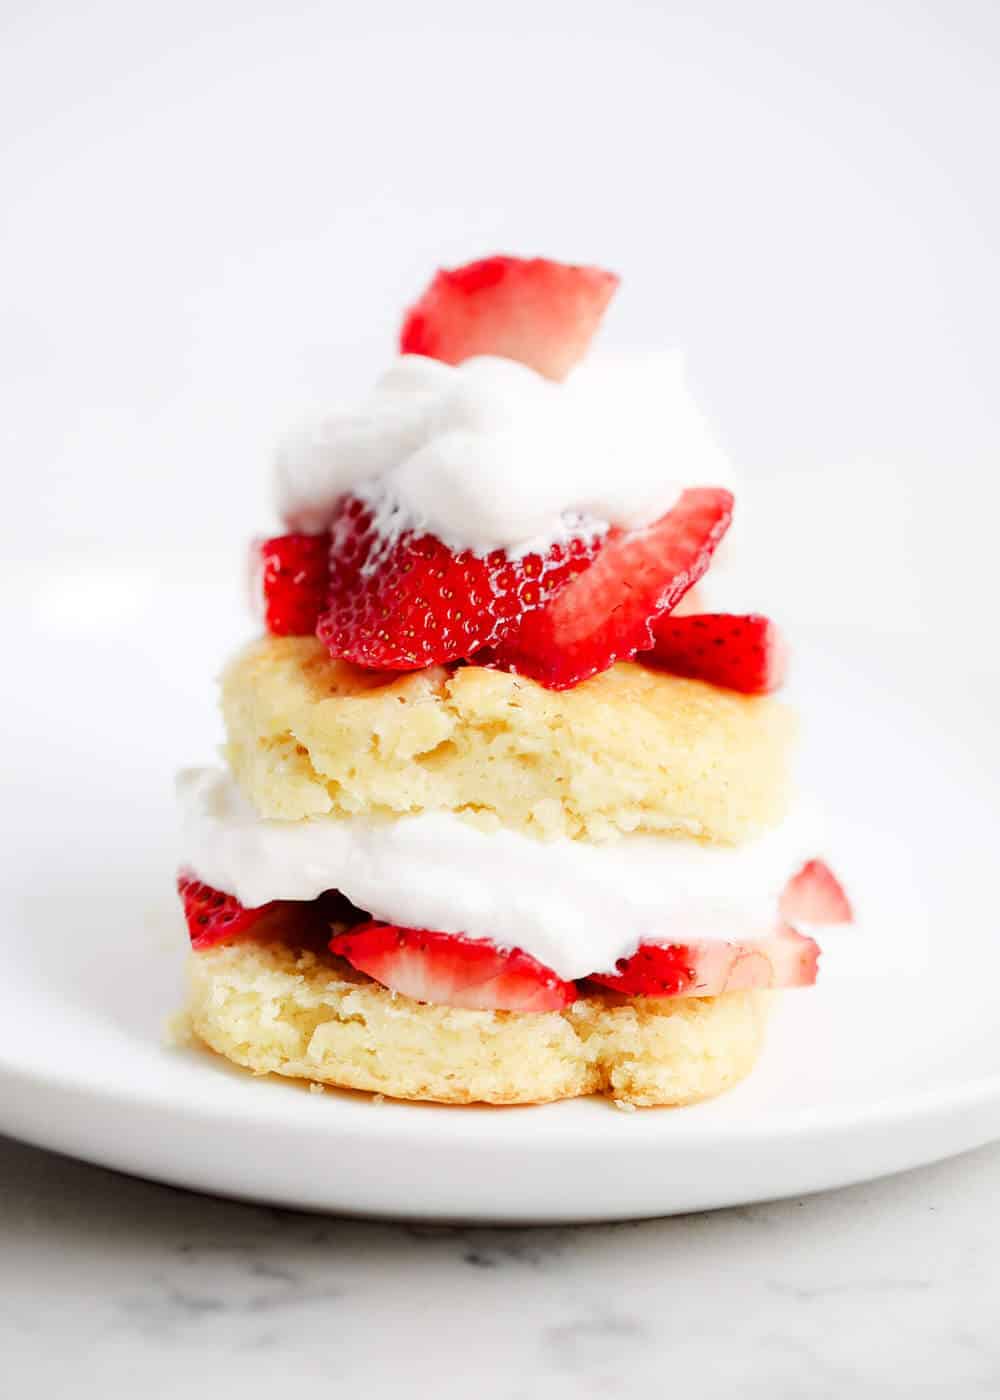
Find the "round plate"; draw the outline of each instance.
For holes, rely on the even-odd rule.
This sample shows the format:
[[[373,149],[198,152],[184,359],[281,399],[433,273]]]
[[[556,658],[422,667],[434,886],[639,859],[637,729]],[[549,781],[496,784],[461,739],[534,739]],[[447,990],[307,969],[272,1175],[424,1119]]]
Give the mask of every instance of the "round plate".
[[[16,859],[4,864],[5,963],[0,985],[0,1131],[89,1160],[183,1186],[294,1207],[426,1219],[514,1222],[609,1220],[732,1205],[837,1186],[927,1163],[1000,1137],[1000,1036],[996,1015],[997,940],[992,898],[996,689],[930,677],[919,641],[852,632],[813,635],[800,641],[798,699],[808,723],[803,779],[827,797],[833,821],[828,855],[860,909],[859,926],[829,939],[820,986],[783,997],[763,1060],[750,1080],[727,1096],[695,1108],[624,1113],[601,1099],[514,1110],[401,1104],[251,1077],[200,1050],[172,1048],[164,1026],[180,1002],[186,938],[171,886],[176,858],[170,780],[177,764],[208,759],[220,638],[232,639],[241,625],[229,559],[214,566],[144,558],[7,575],[4,596],[33,600],[5,644],[19,665],[5,697],[6,837]]]

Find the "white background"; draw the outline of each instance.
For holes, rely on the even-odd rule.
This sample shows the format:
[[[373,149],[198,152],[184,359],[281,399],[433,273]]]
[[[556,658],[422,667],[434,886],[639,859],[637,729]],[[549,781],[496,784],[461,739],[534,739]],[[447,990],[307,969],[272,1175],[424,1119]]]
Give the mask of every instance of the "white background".
[[[992,575],[1000,440],[998,389],[1000,8],[993,0],[643,3],[638,0],[453,0],[271,5],[242,0],[148,5],[4,2],[1,8],[0,428],[5,496],[0,532],[4,554],[132,554],[186,547],[237,559],[244,536],[271,525],[265,479],[272,439],[293,412],[366,383],[390,354],[401,311],[437,266],[500,250],[604,263],[625,279],[603,338],[613,348],[674,344],[686,348],[692,377],[770,532],[759,534],[767,593],[789,616],[947,628]]]

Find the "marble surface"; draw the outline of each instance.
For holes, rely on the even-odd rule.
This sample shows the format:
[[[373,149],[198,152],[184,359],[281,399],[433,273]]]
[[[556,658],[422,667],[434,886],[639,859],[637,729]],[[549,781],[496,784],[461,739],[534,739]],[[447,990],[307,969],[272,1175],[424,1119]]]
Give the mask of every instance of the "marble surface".
[[[1000,1145],[919,1172],[818,1197],[659,1221],[602,1227],[496,1230],[385,1225],[240,1205],[126,1178],[0,1139],[0,1391],[6,1396],[113,1400],[140,1392],[144,1400],[217,1394],[248,1400],[283,1395],[289,1382],[316,1382],[326,1394],[354,1393],[370,1399],[401,1394],[505,1400],[665,1393],[667,1380],[704,1400],[860,1396],[996,1396],[1000,1391],[1000,1212]]]

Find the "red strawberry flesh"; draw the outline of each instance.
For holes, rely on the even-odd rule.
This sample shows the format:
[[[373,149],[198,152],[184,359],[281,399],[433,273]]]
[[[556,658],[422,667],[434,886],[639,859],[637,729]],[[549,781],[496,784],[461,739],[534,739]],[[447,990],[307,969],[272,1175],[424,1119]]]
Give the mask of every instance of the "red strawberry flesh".
[[[267,630],[274,635],[312,635],[326,604],[329,585],[330,535],[291,534],[269,539],[254,546]]]
[[[497,663],[555,689],[567,689],[653,646],[655,623],[672,608],[707,569],[713,553],[730,524],[733,502],[732,494],[721,488],[695,488],[684,491],[675,507],[650,527],[629,531],[616,530],[607,536],[593,564],[563,587],[548,604],[524,616],[497,651]]]
[[[331,926],[345,926],[357,920],[360,914],[337,891],[329,891],[311,901],[274,900],[260,906],[246,907],[234,896],[200,881],[190,870],[182,870],[177,876],[177,887],[182,903],[193,949],[200,952],[221,944],[250,936],[259,939],[278,939],[309,947],[320,940],[321,946],[329,940]]]
[[[244,907],[233,895],[222,892],[200,881],[190,871],[181,871],[177,880],[178,892],[181,898],[193,949],[200,951],[246,934],[272,914],[275,908],[275,901],[253,908]]]
[[[547,260],[492,256],[455,269],[439,271],[423,295],[407,312],[400,335],[400,350],[456,364],[476,355],[495,355],[522,362],[553,380],[561,380],[585,353],[619,281],[615,275],[594,267],[569,265]]]
[[[594,975],[589,979],[629,997],[695,997],[716,996],[733,991],[798,987],[814,984],[818,971],[819,949],[813,940],[782,924],[770,938],[739,942],[704,941],[685,945],[642,944],[632,956],[618,960],[615,973]]]
[[[681,616],[671,614],[659,619],[654,628],[654,647],[639,658],[642,662],[678,675],[701,680],[747,694],[767,694],[779,688],[784,683],[787,661],[787,648],[779,629],[768,619],[759,615],[697,614]]]
[[[499,949],[489,941],[370,922],[331,939],[330,950],[392,990],[418,1001],[467,1009],[530,1012],[558,1011],[577,997],[576,984],[559,979],[554,972],[523,951]]]
[[[406,531],[394,541],[387,541],[374,529],[372,509],[354,496],[343,500],[331,530],[329,600],[316,631],[333,656],[373,669],[408,670],[464,659],[502,639],[524,614],[545,604],[564,584],[590,565],[602,541],[582,538],[553,546],[545,555],[531,554],[513,560],[500,550],[483,557],[466,550],[455,554],[433,536]]]

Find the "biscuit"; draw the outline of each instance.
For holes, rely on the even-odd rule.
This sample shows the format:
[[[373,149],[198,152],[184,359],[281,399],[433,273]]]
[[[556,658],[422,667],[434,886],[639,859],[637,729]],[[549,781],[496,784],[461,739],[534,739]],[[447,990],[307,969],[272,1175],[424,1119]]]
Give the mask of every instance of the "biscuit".
[[[773,993],[738,992],[715,998],[629,999],[596,991],[561,1011],[537,1014],[464,1010],[422,1003],[389,991],[331,955],[291,949],[286,945],[245,942],[224,945],[191,956],[189,1012],[192,1031],[211,1049],[258,1074],[275,1074],[400,1098],[448,1103],[532,1104],[601,1093],[626,1106],[679,1106],[710,1098],[732,1087],[751,1071],[759,1053]]]
[[[793,713],[779,701],[742,695],[626,662],[568,691],[552,692],[527,679],[484,667],[432,668],[403,675],[365,671],[331,658],[316,638],[269,637],[252,644],[231,662],[222,679],[222,702],[228,737],[226,756],[243,791],[263,817],[292,820],[323,813],[397,815],[433,810],[465,813],[537,836],[601,840],[622,832],[646,831],[738,844],[779,823],[788,808]]]

